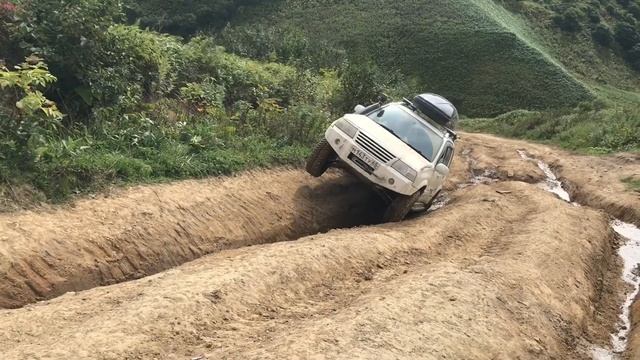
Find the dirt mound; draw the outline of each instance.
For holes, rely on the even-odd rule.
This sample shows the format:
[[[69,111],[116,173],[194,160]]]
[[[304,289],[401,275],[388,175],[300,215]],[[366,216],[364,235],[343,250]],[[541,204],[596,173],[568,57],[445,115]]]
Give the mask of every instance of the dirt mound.
[[[293,239],[331,229],[375,222],[375,197],[351,178],[336,174],[330,175],[322,182],[313,180],[296,169],[247,173],[237,177],[217,180],[189,181],[166,185],[132,188],[113,198],[79,201],[72,206],[46,212],[27,212],[0,215],[0,307],[12,308],[65,293],[147,276],[214,252],[246,246]]]
[[[596,323],[595,307],[614,262],[612,235],[607,218],[602,213],[570,205],[530,185],[514,182],[458,190],[452,204],[434,214],[398,224],[337,231],[288,242],[232,250],[214,254],[148,278],[64,296],[21,309],[0,311],[0,346],[6,358],[24,358],[36,354],[41,358],[60,359],[87,357],[96,359],[187,358],[205,354],[207,358],[309,358],[323,356],[334,358],[380,358],[572,359],[585,355],[579,350],[583,333],[607,333]]]

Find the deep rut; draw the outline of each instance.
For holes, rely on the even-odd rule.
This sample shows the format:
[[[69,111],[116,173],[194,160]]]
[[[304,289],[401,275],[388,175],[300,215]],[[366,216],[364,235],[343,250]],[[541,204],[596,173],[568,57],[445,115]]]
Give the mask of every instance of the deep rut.
[[[44,213],[28,213],[0,215],[0,308],[16,308],[35,301],[54,297],[69,291],[77,291],[143,277],[174,267],[202,256],[223,250],[293,239],[331,229],[373,223],[376,219],[377,199],[350,177],[330,176],[323,182],[313,181],[298,170],[252,172],[236,178],[164,185],[147,188],[133,188],[117,198],[80,202],[73,208]]]

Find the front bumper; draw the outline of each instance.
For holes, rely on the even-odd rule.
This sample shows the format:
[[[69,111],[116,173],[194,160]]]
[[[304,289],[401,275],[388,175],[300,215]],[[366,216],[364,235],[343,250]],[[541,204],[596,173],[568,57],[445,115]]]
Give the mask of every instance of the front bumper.
[[[416,193],[419,189],[415,187],[413,182],[403,176],[392,168],[390,163],[384,163],[376,161],[381,165],[370,173],[366,171],[357,163],[353,161],[350,157],[354,149],[358,149],[368,154],[371,158],[375,159],[375,157],[357,144],[354,139],[348,136],[335,126],[331,126],[325,133],[326,138],[333,148],[342,162],[351,168],[367,180],[374,184],[400,194],[409,195]]]

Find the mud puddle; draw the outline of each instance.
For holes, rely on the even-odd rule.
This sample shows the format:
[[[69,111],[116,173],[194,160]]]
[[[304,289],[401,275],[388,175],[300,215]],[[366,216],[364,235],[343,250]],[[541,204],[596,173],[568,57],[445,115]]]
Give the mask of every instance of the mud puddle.
[[[616,219],[611,222],[611,226],[615,232],[621,236],[625,241],[618,251],[619,256],[623,259],[623,280],[628,284],[632,286],[633,290],[628,294],[619,314],[619,320],[617,326],[617,331],[611,335],[611,349],[602,348],[595,346],[592,350],[592,358],[595,360],[617,360],[626,351],[628,344],[628,339],[631,328],[631,308],[637,297],[640,292],[640,229],[634,225]],[[563,200],[567,202],[572,202],[570,194],[563,188],[563,184],[557,177],[549,165],[542,161],[533,158],[523,151],[518,149],[518,153],[524,160],[531,161],[535,161],[546,176],[546,180],[540,184],[540,187],[556,195]],[[581,206],[576,203],[571,203],[577,206]]]

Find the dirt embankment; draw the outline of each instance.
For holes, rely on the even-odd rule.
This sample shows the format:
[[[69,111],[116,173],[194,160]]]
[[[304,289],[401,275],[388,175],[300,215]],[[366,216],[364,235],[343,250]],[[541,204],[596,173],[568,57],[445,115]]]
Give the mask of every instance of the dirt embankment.
[[[322,182],[312,180],[297,169],[247,173],[239,177],[216,180],[190,181],[167,185],[132,188],[113,198],[79,201],[72,206],[45,212],[26,212],[0,215],[0,308],[12,308],[60,295],[68,291],[77,291],[146,276],[221,250],[272,242],[289,240],[335,228],[366,224],[375,222],[374,199],[368,191],[351,179],[334,175]]]
[[[56,359],[88,357],[97,359],[188,358],[203,354],[210,358],[310,358],[320,356],[335,358],[380,358],[573,359],[581,356],[581,338],[584,333],[607,333],[594,322],[594,307],[614,259],[608,219],[602,213],[569,205],[528,184],[513,182],[487,186],[482,185],[458,191],[452,204],[436,213],[400,224],[338,231],[290,242],[232,250],[208,256],[164,273],[111,287],[98,288],[15,310],[0,312],[0,346],[6,358],[38,357]]]

